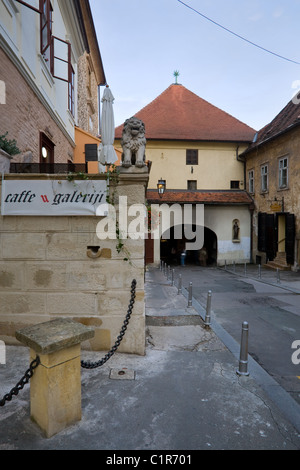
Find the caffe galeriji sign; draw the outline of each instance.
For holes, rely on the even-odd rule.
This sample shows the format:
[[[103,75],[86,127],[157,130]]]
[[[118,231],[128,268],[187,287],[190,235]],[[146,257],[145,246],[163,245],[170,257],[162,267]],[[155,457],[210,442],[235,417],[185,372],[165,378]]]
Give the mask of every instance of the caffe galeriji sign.
[[[71,181],[65,180],[8,180],[2,179],[1,209],[1,216],[76,216],[80,215],[87,216],[103,216],[107,215],[106,195],[107,193],[107,182],[102,180],[75,180]]]

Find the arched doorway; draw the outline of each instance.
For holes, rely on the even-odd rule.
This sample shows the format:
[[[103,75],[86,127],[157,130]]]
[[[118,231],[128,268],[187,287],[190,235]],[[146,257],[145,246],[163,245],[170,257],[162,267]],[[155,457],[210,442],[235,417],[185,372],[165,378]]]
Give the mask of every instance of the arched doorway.
[[[200,250],[190,250],[186,252],[186,258],[185,260],[186,264],[209,266],[217,265],[217,254],[218,250],[217,243],[217,236],[213,231],[206,227],[204,227],[204,239],[203,248]],[[171,265],[180,265],[181,261],[181,254],[185,248],[187,242],[193,243],[193,240],[187,240],[184,236],[180,239],[176,239],[174,236],[175,227],[170,227],[170,233],[166,239],[163,234],[160,241],[160,258]],[[182,232],[184,235],[184,230],[182,226]]]

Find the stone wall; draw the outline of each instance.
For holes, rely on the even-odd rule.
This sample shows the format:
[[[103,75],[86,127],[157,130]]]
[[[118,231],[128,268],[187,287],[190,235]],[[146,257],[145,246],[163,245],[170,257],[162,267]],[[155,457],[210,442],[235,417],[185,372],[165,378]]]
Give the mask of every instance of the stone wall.
[[[85,347],[96,351],[109,350],[115,342],[124,321],[130,298],[130,289],[132,280],[137,279],[136,298],[132,316],[126,333],[119,349],[122,352],[144,354],[145,342],[144,281],[144,240],[127,239],[125,245],[129,253],[129,261],[124,261],[124,252],[117,253],[117,240],[100,240],[96,234],[96,227],[101,218],[89,216],[57,216],[52,217],[22,216],[0,216],[0,339],[9,344],[15,344],[15,330],[33,324],[44,322],[57,317],[68,317],[95,328],[95,336]],[[145,200],[145,192],[149,173],[137,174],[133,173],[119,175],[118,193],[128,197],[128,204],[136,203],[143,204]],[[22,178],[32,179],[36,178],[45,179],[47,175],[22,175]],[[89,247],[100,247],[100,256],[96,257]],[[98,175],[89,177],[100,179],[105,177]],[[13,180],[17,175],[6,175]]]
[[[85,52],[78,60],[78,126],[96,137],[99,135],[99,117],[98,112],[99,108],[98,99],[98,88],[91,55]]]

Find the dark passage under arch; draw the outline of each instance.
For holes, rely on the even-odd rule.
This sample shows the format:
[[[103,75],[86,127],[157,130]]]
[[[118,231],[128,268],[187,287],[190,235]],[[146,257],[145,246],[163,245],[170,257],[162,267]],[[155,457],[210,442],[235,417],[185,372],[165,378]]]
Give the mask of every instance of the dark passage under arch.
[[[212,266],[217,265],[217,236],[213,231],[206,227],[204,227],[204,242],[202,250],[190,250],[186,251],[185,264],[203,266]],[[182,225],[182,233],[183,235],[181,239],[176,239],[174,236],[175,229],[171,226],[169,235],[167,232],[161,237],[160,246],[160,255],[161,259],[171,265],[181,265],[181,255],[185,248],[187,242],[192,243],[192,240],[187,240],[184,236],[184,228]]]

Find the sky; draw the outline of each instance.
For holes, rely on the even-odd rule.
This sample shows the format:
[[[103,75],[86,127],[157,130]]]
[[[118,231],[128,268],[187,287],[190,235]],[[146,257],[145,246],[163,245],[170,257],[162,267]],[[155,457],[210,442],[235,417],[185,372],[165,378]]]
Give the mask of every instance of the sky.
[[[117,127],[156,98],[175,81],[174,71],[179,71],[178,82],[197,95],[255,129],[260,130],[275,117],[300,89],[300,30],[299,26],[300,10],[300,0],[184,0],[185,5],[178,0],[90,0],[91,7],[107,82],[114,96],[114,114]],[[273,53],[267,52],[235,36],[240,36]],[[236,34],[232,34],[216,25],[212,20]],[[208,17],[211,21],[200,15]]]

